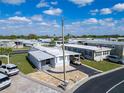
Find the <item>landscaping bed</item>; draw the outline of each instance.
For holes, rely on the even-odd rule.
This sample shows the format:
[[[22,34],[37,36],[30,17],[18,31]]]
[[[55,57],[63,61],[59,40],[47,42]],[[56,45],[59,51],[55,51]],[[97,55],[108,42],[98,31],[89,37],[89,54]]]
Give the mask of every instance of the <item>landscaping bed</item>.
[[[49,73],[49,74],[42,71],[38,71],[40,72],[31,73],[27,75],[32,78],[43,82],[54,86],[57,87],[61,85],[62,83],[63,85],[63,73]],[[67,72],[66,75],[66,80],[68,81],[68,85],[67,88],[70,88],[74,86],[74,84],[78,82],[83,79],[88,78],[88,75],[78,70],[74,70],[76,71]]]

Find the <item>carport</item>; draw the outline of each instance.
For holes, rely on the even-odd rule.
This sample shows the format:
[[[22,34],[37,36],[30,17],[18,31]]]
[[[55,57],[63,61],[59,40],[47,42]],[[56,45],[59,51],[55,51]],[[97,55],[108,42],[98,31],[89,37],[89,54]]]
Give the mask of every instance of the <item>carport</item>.
[[[73,51],[67,51],[68,55],[70,55],[70,61],[71,63],[75,63],[80,64],[81,63],[80,58],[81,53],[71,52]]]

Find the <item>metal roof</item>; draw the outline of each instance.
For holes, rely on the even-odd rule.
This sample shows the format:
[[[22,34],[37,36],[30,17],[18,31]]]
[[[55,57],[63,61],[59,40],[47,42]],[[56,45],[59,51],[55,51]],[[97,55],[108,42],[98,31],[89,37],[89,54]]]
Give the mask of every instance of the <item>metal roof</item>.
[[[124,45],[124,42],[111,41],[103,40],[81,40],[86,43],[90,43],[93,44],[91,43],[96,44],[102,44],[115,45]]]
[[[112,50],[110,48],[102,47],[90,46],[83,45],[71,44],[65,44],[65,46],[70,47],[83,49],[92,50],[97,52],[100,51],[105,51]]]
[[[30,54],[34,57],[39,61],[48,59],[53,58],[55,57],[47,53],[43,52],[39,50],[36,51],[29,51],[29,55]]]
[[[61,48],[55,48],[49,47],[51,48],[48,47],[38,46],[33,47],[47,53],[56,57],[61,56],[63,56],[63,52]],[[80,55],[80,53],[73,52],[69,51],[65,51],[65,55]]]

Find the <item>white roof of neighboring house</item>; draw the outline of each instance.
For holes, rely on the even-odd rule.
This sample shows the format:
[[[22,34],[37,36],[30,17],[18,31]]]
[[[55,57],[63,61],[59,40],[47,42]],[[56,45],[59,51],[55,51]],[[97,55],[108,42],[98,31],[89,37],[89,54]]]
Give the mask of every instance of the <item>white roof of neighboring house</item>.
[[[0,47],[14,47],[16,44],[12,41],[0,41]]]
[[[29,51],[29,55],[30,54],[35,57],[38,61],[44,60],[52,58],[53,58],[55,57],[47,53],[37,50],[38,51]]]
[[[90,46],[83,45],[71,44],[65,44],[65,46],[76,48],[84,49],[96,51],[96,52],[101,51],[105,51],[112,50],[110,48],[102,47]]]
[[[124,42],[113,41],[101,40],[83,40],[81,41],[85,43],[98,44],[104,44],[107,45],[105,44],[110,45],[120,45],[124,46]]]
[[[63,56],[63,52],[62,49],[58,48],[51,48],[40,46],[36,46],[33,48],[35,48],[47,53],[56,57],[61,56]],[[73,52],[69,51],[65,51],[65,55],[80,55],[80,53]]]
[[[41,38],[37,40],[47,41],[51,41],[51,38],[41,39]]]
[[[118,39],[124,39],[124,37],[118,37]]]

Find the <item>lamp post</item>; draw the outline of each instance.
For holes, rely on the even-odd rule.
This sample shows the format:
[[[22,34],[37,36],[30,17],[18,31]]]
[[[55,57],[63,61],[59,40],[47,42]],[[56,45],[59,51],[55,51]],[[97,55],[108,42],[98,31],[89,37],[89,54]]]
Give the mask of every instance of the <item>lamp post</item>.
[[[63,46],[62,44],[63,56],[63,66],[64,78],[64,85],[66,86],[67,85],[66,80],[66,73],[65,60],[65,53],[64,40],[64,18],[62,16],[62,38]]]

